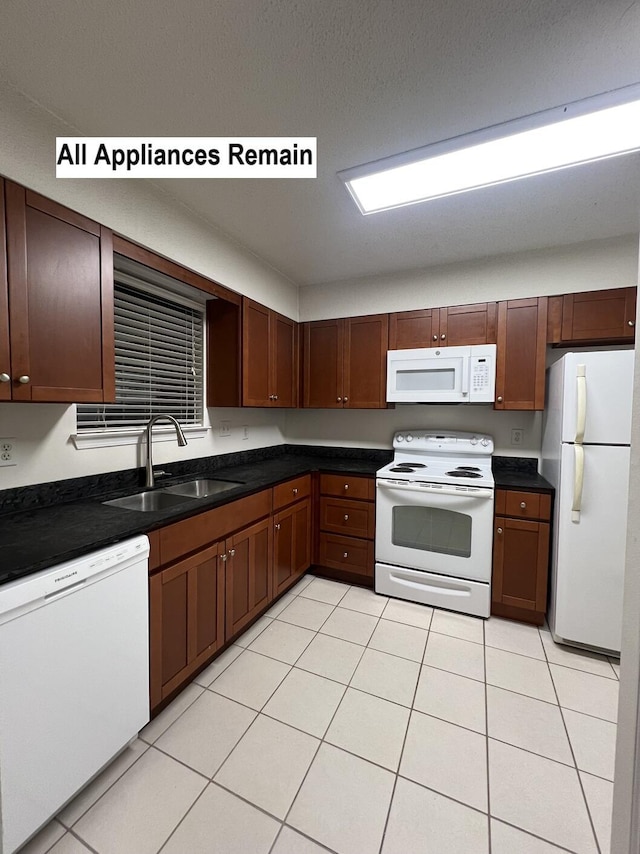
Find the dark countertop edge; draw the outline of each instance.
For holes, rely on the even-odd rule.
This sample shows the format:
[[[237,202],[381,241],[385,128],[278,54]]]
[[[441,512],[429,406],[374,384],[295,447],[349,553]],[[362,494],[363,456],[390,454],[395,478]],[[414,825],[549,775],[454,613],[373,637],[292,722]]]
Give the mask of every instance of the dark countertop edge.
[[[140,534],[144,534],[249,496],[296,477],[319,471],[329,473],[374,476],[378,468],[391,458],[392,451],[374,451],[372,455],[381,455],[382,459],[359,459],[352,454],[345,458],[339,452],[339,448],[327,449],[328,453],[317,456],[313,454],[305,455],[304,451],[285,452],[271,459],[218,469],[208,474],[216,478],[244,480],[243,486],[216,496],[188,501],[176,508],[149,513],[104,506],[105,496],[87,498],[3,515],[4,530],[0,535],[0,548],[4,566],[0,568],[0,585],[75,559]],[[19,554],[24,552],[24,536],[47,536],[41,548],[48,551],[46,556],[15,562],[11,549]],[[81,536],[77,538],[77,545],[67,547],[65,542],[73,526],[82,525],[83,515],[86,519],[86,540]],[[13,522],[17,524],[19,536],[16,542],[6,542]],[[53,545],[51,538],[53,531],[59,544]],[[103,532],[96,534],[96,529],[91,530],[91,523]],[[295,446],[308,450],[316,450],[307,446]],[[173,483],[187,478],[172,478]],[[142,491],[140,487],[125,494]],[[251,481],[247,480],[247,474],[253,474]],[[199,476],[206,476],[207,472],[198,472]],[[6,561],[11,568],[6,571]],[[269,472],[269,468],[280,469]]]

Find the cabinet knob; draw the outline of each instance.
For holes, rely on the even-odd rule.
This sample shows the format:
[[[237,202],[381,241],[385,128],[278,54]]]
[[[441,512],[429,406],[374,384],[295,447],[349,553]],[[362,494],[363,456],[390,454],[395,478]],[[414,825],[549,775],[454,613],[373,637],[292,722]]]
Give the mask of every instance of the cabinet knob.
[[[293,488],[293,495],[297,495],[299,491],[298,488]]]
[[[348,514],[344,514],[344,521],[348,521],[349,520],[349,516]]]
[[[278,396],[277,394],[273,396],[273,398],[276,402],[278,400]]]
[[[526,502],[522,501],[520,504],[520,508],[524,510],[525,508],[526,510]]]
[[[444,333],[440,335],[441,339],[441,340],[445,340],[446,338],[446,334]]]
[[[342,397],[337,397],[337,402],[340,402],[338,403],[342,402]]]
[[[433,341],[437,341],[438,340],[438,336],[434,334],[432,337],[433,337]]]
[[[344,485],[344,490],[347,491],[348,491],[349,487],[349,484],[347,483],[345,484]]]
[[[279,531],[281,527],[280,523],[276,523],[275,526],[275,530],[278,531]]]
[[[230,549],[229,552],[229,556],[232,557],[235,555],[235,549]]]
[[[348,552],[345,551],[343,554],[343,558],[348,558]]]
[[[628,324],[630,327],[634,327],[635,326],[635,322],[634,320],[630,320],[629,319]]]
[[[4,373],[0,373],[0,382],[1,382],[5,383],[10,381],[10,375],[6,373],[2,372]]]
[[[275,397],[271,394],[270,394],[268,399],[272,401],[274,398]]]
[[[496,401],[500,403],[503,402],[503,396],[498,396],[496,399]]]
[[[28,384],[30,381],[30,377],[27,375],[23,375],[18,378],[18,382],[22,384]]]
[[[226,553],[222,553],[224,554],[219,555],[220,559],[224,562],[226,562],[227,558],[227,554]]]
[[[504,533],[503,532],[502,526],[497,528],[497,533],[500,534]]]

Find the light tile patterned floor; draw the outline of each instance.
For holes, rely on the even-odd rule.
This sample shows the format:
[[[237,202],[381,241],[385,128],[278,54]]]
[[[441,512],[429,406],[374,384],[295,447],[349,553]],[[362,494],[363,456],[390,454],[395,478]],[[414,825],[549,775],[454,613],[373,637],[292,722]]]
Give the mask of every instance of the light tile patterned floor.
[[[205,671],[167,709],[141,732],[140,738],[24,849],[24,854],[318,854],[554,854],[608,854],[619,668],[605,657],[555,646],[548,631],[493,618],[485,621],[380,597],[369,591],[307,576]]]

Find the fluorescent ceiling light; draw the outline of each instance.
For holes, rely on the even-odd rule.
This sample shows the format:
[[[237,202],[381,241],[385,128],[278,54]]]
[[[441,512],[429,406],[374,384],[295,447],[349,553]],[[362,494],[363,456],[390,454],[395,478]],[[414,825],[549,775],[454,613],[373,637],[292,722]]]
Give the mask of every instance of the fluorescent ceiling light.
[[[447,196],[620,155],[640,149],[640,85],[577,102],[469,134],[339,173],[362,213],[367,214]]]

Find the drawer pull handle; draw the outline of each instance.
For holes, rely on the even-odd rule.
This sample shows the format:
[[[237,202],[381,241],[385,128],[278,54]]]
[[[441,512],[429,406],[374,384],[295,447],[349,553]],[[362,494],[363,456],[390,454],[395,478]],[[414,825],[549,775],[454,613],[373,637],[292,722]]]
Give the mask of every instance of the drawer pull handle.
[[[297,495],[299,490],[297,489],[299,488],[293,488],[293,490],[292,490],[294,495]]]
[[[348,552],[345,551],[343,554],[343,558],[348,558]]]
[[[504,533],[503,532],[502,526],[497,528],[497,533],[500,534]]]
[[[521,503],[520,501],[520,508],[524,510],[525,508],[526,510],[526,502],[522,501]]]
[[[348,521],[349,520],[349,516],[348,514],[344,514],[344,521]]]

